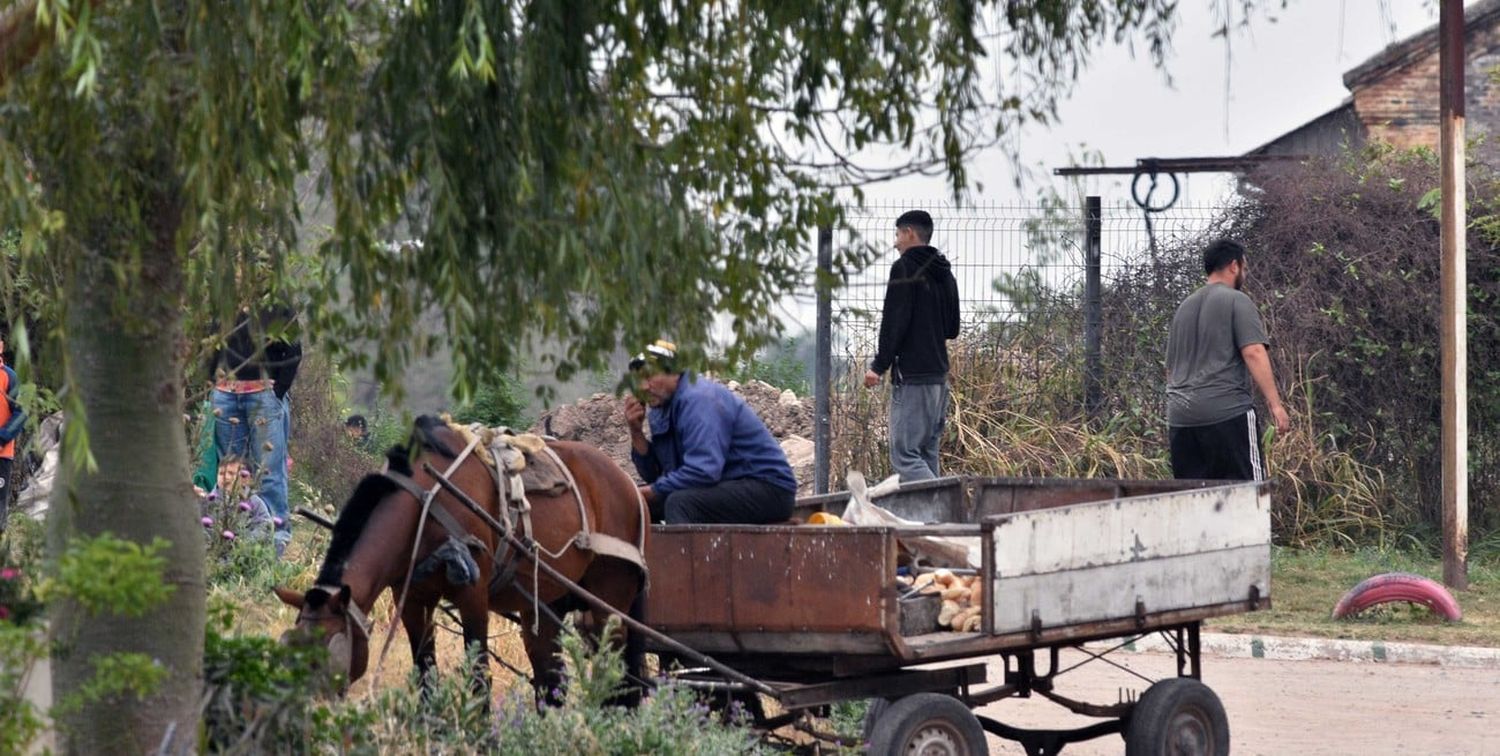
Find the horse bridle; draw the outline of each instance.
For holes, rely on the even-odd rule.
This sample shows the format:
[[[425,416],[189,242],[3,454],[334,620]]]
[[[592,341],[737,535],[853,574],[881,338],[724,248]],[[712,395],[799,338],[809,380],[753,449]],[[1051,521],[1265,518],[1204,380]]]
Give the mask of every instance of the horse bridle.
[[[344,634],[353,639],[352,629],[358,629],[360,633],[366,640],[370,640],[373,624],[365,613],[358,606],[352,598],[344,603],[343,618],[345,622]],[[332,598],[337,597],[342,590],[341,586],[314,585],[309,591],[318,590],[327,594]]]

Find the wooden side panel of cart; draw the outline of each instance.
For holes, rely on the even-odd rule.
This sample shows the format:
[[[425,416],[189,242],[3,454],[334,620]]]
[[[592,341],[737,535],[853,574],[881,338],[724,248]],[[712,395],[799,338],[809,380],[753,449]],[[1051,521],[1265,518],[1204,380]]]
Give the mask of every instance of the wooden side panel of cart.
[[[1194,490],[1016,513],[993,518],[992,558],[993,562],[992,633],[1002,635],[1120,620],[1221,605],[1255,606],[1270,595],[1270,497],[1252,484]]]

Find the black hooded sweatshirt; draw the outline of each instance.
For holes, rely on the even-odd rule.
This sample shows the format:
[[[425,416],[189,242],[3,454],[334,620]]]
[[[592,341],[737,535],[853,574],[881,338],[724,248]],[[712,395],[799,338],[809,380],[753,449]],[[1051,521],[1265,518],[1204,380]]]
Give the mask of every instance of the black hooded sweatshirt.
[[[949,366],[946,340],[958,337],[960,321],[958,288],[948,260],[935,247],[920,245],[906,249],[893,265],[885,296],[877,353],[869,369],[880,375],[891,369],[893,384],[939,384],[945,381]]]

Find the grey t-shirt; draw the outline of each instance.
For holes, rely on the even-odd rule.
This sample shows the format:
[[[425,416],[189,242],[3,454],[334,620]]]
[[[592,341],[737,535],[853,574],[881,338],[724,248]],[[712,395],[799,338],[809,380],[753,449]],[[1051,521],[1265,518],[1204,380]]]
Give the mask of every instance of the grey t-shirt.
[[[1242,292],[1224,284],[1216,283],[1201,287],[1181,303],[1173,318],[1168,339],[1166,364],[1168,369],[1167,398],[1168,424],[1174,427],[1189,427],[1215,424],[1245,413],[1252,407],[1251,380],[1240,350],[1248,345],[1267,342],[1259,314],[1249,297]]]

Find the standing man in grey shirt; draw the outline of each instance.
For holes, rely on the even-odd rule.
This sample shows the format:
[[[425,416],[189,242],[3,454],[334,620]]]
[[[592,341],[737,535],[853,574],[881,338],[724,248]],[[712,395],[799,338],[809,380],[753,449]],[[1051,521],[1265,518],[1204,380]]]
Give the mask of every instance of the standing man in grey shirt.
[[[1259,314],[1248,296],[1241,291],[1246,275],[1245,247],[1237,242],[1223,238],[1208,245],[1203,254],[1207,282],[1182,302],[1172,319],[1167,350],[1167,401],[1171,459],[1174,477],[1184,479],[1264,480],[1265,474],[1250,387],[1252,378],[1265,401],[1278,432],[1285,433],[1291,425],[1278,393],[1266,347],[1267,340]]]

